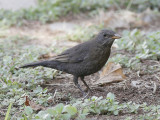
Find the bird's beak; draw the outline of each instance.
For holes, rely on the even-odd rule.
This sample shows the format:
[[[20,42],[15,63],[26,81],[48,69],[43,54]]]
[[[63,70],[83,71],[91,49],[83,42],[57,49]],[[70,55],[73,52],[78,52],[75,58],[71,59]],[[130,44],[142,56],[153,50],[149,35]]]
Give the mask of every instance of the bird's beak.
[[[115,35],[111,38],[114,39],[120,39],[122,37],[118,34],[113,34]]]

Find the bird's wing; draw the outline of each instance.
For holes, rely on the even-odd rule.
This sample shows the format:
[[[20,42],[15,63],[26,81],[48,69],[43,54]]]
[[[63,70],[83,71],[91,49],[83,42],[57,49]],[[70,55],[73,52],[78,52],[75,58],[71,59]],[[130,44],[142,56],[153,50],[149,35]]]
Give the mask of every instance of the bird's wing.
[[[56,56],[51,59],[54,60],[61,62],[72,63],[76,63],[81,62],[87,57],[88,51],[89,48],[84,46],[87,46],[85,45],[80,44],[80,45],[74,47],[67,50],[63,52],[59,55]]]
[[[72,54],[60,54],[62,55],[58,55],[51,60],[55,60],[61,62],[72,63],[76,63],[84,61],[83,60],[83,58],[79,58],[72,56],[74,54],[70,55]]]

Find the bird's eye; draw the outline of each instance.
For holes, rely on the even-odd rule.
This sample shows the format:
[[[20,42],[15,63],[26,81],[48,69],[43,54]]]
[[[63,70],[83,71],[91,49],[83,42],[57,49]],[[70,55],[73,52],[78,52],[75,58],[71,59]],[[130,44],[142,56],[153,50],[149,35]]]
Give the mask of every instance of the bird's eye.
[[[106,37],[108,35],[105,34],[102,36]]]

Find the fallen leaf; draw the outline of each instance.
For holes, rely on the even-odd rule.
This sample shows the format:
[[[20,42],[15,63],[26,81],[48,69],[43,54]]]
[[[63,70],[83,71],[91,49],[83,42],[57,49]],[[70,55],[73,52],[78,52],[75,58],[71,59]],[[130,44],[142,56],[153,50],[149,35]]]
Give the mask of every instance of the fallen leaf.
[[[30,101],[27,95],[26,97],[25,104],[26,106],[30,106]]]
[[[123,81],[126,77],[123,73],[122,66],[121,68],[120,64],[116,64],[112,62],[109,62],[103,70],[100,76],[100,79],[95,82],[94,84],[99,85],[104,85],[109,83],[113,83]]]
[[[45,109],[45,108],[40,105],[39,105],[34,102],[29,100],[28,96],[26,96],[25,104],[26,106],[30,106],[33,110],[38,111]]]
[[[40,105],[35,103],[36,102],[30,101],[30,106],[33,110],[38,111],[46,109],[44,107]]]

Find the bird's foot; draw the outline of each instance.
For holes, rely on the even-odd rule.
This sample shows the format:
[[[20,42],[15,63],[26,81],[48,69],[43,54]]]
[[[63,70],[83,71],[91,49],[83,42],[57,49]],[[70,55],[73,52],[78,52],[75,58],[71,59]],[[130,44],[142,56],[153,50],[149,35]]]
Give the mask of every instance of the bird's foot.
[[[85,90],[88,94],[92,95],[93,93],[93,91],[89,88],[90,89],[86,88]]]
[[[90,89],[88,89],[88,93],[92,95],[93,93],[94,92]]]
[[[84,94],[83,95],[83,99],[85,99],[89,96],[89,92]]]
[[[92,95],[94,93],[90,90],[86,90],[89,91],[87,93],[83,92],[83,99],[85,99]]]

